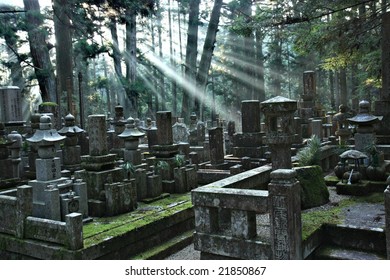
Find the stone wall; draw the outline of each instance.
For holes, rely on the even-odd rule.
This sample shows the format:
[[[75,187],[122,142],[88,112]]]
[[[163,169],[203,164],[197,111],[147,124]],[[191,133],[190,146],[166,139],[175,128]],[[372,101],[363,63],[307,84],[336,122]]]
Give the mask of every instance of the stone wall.
[[[78,213],[73,213],[66,215],[65,222],[61,222],[47,219],[32,217],[32,206],[33,202],[32,195],[32,187],[25,185],[17,188],[16,192],[4,192],[0,194],[0,233],[11,235],[19,239],[39,240],[62,245],[66,248],[72,250],[77,250],[83,248],[82,214]],[[1,250],[7,250],[7,248],[1,248]]]
[[[201,258],[232,259],[302,259],[301,238],[301,220],[299,182],[295,179],[296,171],[288,169],[277,169],[270,174],[271,180],[268,191],[264,190],[244,189],[231,188],[231,186],[237,185],[237,181],[223,187],[202,187],[192,191],[192,201],[195,211],[195,224],[194,245],[195,249],[201,251]],[[261,214],[269,214],[270,220],[269,225],[264,225],[270,229],[270,239],[259,234],[261,229],[257,222],[257,216]]]

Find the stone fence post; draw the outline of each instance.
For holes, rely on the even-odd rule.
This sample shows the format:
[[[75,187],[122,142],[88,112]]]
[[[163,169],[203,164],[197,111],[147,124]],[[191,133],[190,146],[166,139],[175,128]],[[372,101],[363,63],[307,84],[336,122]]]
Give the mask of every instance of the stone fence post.
[[[82,226],[83,228],[82,214],[74,212],[69,214],[65,216],[66,228],[66,233],[67,239],[66,246],[71,250],[77,250],[83,248],[83,231]]]
[[[387,253],[387,259],[390,259],[390,186],[389,184],[384,193],[385,199],[385,215],[386,217],[385,226]],[[387,181],[389,182],[390,180],[388,179]]]
[[[300,194],[300,187],[299,183],[296,179],[296,171],[291,169],[278,169],[270,173],[271,181],[268,186],[269,194],[270,224],[271,232],[271,246],[273,255],[272,259],[279,260],[293,260],[302,259],[302,240],[301,217]]]
[[[17,188],[17,193],[16,216],[16,237],[19,238],[24,238],[25,232],[25,223],[26,217],[30,216],[32,215],[33,201],[33,196],[32,192],[33,190],[32,186],[24,185]]]

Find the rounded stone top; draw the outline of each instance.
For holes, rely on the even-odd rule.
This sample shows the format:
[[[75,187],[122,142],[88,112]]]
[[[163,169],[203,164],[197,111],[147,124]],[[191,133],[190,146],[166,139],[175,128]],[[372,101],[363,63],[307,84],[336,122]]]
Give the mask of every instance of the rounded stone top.
[[[15,142],[12,146],[11,149],[12,147],[19,148],[20,148],[22,144],[22,135],[20,134],[16,131],[13,131],[7,136],[10,141]]]
[[[118,135],[118,137],[125,138],[137,138],[141,137],[145,135],[146,134],[140,131],[136,128],[136,120],[130,116],[127,120],[126,128],[125,129],[122,133]]]
[[[69,113],[66,117],[65,115],[65,121],[68,122],[66,121],[70,122],[75,121],[75,117],[71,114]]]
[[[135,125],[135,119],[131,117],[129,117],[126,121],[128,125]]]
[[[365,100],[363,100],[359,102],[359,112],[362,113],[369,113],[370,111],[370,105],[369,101]]]

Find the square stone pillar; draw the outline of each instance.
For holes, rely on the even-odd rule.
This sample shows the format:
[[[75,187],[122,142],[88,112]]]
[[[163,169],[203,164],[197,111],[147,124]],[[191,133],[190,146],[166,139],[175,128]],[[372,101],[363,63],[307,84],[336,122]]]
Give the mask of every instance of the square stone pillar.
[[[209,135],[210,155],[210,161],[212,165],[216,165],[224,163],[224,150],[223,146],[224,142],[223,137],[223,129],[220,127],[217,127],[209,129]]]
[[[387,259],[389,259],[390,261],[390,184],[385,191],[384,193],[385,199],[385,226],[387,253]],[[387,180],[388,182],[390,181],[388,180]]]
[[[242,132],[245,133],[254,133],[259,132],[261,131],[260,122],[260,102],[257,100],[244,100],[246,101],[242,101],[241,105],[242,121]]]
[[[299,183],[296,179],[296,171],[291,169],[278,169],[270,173],[271,181],[268,186],[269,194],[270,224],[271,230],[271,244],[273,256],[272,259],[279,260],[297,260],[302,259],[302,239],[301,216],[301,210],[300,187]]]

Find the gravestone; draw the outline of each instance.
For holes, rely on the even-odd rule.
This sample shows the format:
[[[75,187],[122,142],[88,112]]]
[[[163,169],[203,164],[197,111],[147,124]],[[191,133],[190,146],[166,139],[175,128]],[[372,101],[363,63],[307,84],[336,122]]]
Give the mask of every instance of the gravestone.
[[[0,87],[0,120],[6,123],[17,123],[24,124],[23,118],[22,109],[22,96],[21,92],[19,88],[15,86],[6,86],[4,87]]]
[[[136,199],[136,187],[134,181],[123,181],[124,175],[123,169],[115,166],[115,160],[116,154],[108,154],[107,142],[106,115],[89,115],[88,120],[89,148],[89,154],[81,157],[82,166],[84,170],[75,171],[75,177],[83,179],[88,184],[88,202],[89,212],[91,216],[99,217],[106,215],[115,215],[131,211],[137,206],[135,202],[126,203],[129,201],[112,199],[116,197],[125,197],[130,200]]]
[[[223,131],[222,127],[215,127],[208,130],[209,132],[210,155],[210,161],[211,165],[220,165],[224,163],[224,158],[223,137]]]
[[[184,125],[183,120],[182,118],[178,118],[178,121],[172,126],[173,142],[177,144],[182,143],[188,143],[189,141],[189,131],[185,124]]]
[[[264,135],[261,131],[261,123],[260,119],[261,115],[260,108],[260,102],[257,100],[246,100],[241,102],[242,122],[242,132],[236,133],[233,136],[233,157],[242,157],[261,158],[263,155],[263,144],[262,139]]]

